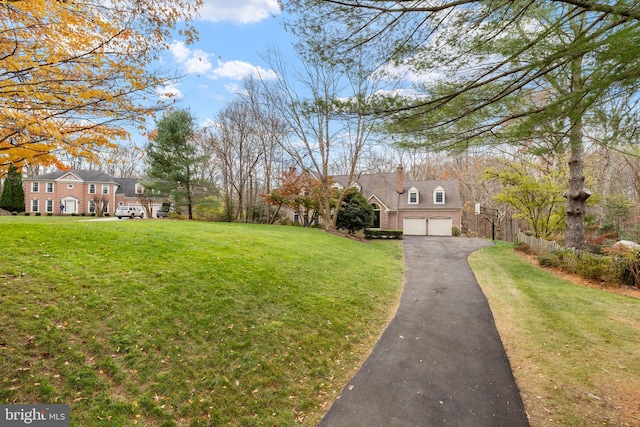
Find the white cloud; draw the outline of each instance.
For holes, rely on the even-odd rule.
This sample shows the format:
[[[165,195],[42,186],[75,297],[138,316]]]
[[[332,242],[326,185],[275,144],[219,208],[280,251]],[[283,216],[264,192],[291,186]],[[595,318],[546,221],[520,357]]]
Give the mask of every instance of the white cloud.
[[[210,76],[213,79],[227,78],[235,80],[241,80],[247,77],[252,77],[266,80],[275,79],[277,76],[273,70],[267,70],[259,66],[255,66],[245,61],[233,60],[231,61],[218,61],[217,67],[213,71]]]
[[[219,60],[214,68],[210,59],[213,54],[197,49],[191,49],[182,42],[178,41],[173,41],[169,48],[174,60],[183,67],[186,73],[204,75],[214,80],[221,79],[242,80],[247,77],[269,80],[277,77],[276,73],[272,70],[268,70],[261,67],[253,65],[248,62],[238,60],[226,61]]]
[[[183,97],[182,93],[177,87],[176,83],[170,83],[162,87],[156,88],[156,92],[161,99],[178,99]]]
[[[243,90],[238,83],[231,83],[229,84],[224,85],[224,88],[229,92],[234,94],[239,93]]]
[[[213,68],[210,58],[210,54],[204,51],[196,49],[194,50],[189,49],[183,42],[175,41],[171,44],[169,49],[175,61],[183,65],[187,73],[192,74],[208,74]]]
[[[169,50],[177,62],[184,62],[189,58],[191,54],[191,50],[182,42],[177,41],[173,41],[169,47]]]
[[[200,20],[211,22],[221,22],[223,21],[244,24],[255,23],[264,20],[273,14],[277,14],[281,11],[277,0],[204,0],[204,3],[200,10]]]

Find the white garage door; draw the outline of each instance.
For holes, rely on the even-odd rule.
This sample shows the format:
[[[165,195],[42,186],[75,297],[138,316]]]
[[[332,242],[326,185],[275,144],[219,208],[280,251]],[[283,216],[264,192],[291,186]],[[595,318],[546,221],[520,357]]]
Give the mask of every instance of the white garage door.
[[[452,236],[452,218],[429,218],[429,235],[438,236]]]
[[[426,218],[404,218],[403,225],[404,235],[426,235],[427,233]]]

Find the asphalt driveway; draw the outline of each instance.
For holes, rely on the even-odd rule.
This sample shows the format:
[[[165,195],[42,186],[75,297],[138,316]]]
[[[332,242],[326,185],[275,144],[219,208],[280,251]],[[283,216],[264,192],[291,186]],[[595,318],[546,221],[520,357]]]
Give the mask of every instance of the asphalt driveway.
[[[457,237],[429,237],[407,236],[403,242],[405,262],[405,282],[398,311],[358,373],[347,385],[318,426],[323,427],[391,427],[395,426],[524,427],[529,425],[522,402],[488,304],[467,262],[468,255],[475,250],[490,245],[490,241]]]

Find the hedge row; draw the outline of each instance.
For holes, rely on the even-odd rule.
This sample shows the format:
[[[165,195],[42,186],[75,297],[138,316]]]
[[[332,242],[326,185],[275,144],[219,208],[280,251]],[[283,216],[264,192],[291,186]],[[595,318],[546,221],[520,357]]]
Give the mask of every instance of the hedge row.
[[[369,229],[365,229],[365,238],[370,239],[403,239],[403,230],[389,230]]]
[[[617,285],[621,284],[636,287],[640,287],[640,251],[635,251],[623,252],[610,255],[599,255],[581,251],[576,251],[568,249],[561,249],[551,251],[538,257],[540,265],[549,267],[558,268],[569,273],[576,274],[588,279],[602,281],[613,285]]]

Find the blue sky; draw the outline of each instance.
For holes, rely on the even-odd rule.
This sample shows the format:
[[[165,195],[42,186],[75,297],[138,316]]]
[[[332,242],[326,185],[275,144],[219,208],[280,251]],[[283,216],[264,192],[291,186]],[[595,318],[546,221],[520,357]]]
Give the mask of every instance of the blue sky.
[[[180,108],[188,108],[198,119],[201,125],[213,119],[218,111],[230,101],[242,86],[242,80],[248,76],[276,77],[274,73],[260,56],[270,49],[278,49],[287,58],[294,59],[292,44],[295,39],[283,29],[277,0],[205,0],[199,18],[195,24],[199,34],[199,41],[187,47],[182,40],[177,38],[172,41],[170,50],[165,54],[160,65],[163,69],[173,71],[184,76],[178,83],[162,89],[173,94]]]

